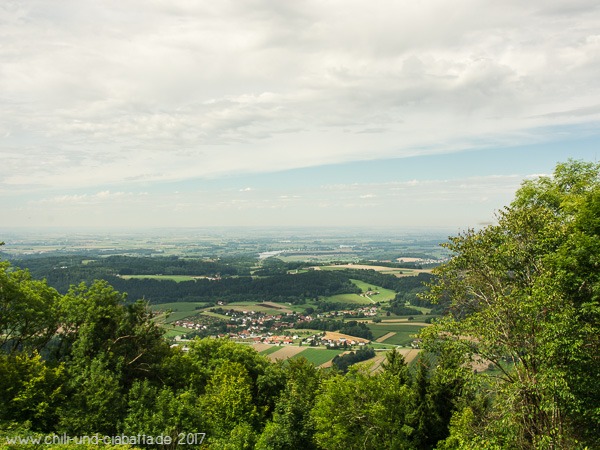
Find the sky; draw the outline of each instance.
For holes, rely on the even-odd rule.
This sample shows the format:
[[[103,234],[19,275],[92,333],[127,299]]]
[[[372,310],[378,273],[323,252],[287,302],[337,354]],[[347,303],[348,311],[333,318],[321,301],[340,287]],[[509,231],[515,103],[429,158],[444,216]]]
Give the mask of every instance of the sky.
[[[3,0],[0,4],[0,227],[183,227],[230,226],[477,227],[494,221],[495,212],[510,202],[523,180],[551,174],[556,164],[570,158],[597,161],[600,139],[600,8],[597,0],[491,1],[368,1],[197,0]]]

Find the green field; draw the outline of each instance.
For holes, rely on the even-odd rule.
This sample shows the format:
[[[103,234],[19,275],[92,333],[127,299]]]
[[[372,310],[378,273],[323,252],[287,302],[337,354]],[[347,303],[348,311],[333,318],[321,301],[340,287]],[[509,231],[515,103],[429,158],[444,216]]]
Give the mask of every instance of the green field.
[[[386,344],[405,346],[409,346],[414,339],[414,335],[418,333],[418,332],[399,332],[384,341],[383,343]]]
[[[144,279],[167,280],[171,280],[177,282],[190,281],[194,281],[195,277],[183,275],[122,275],[121,278],[126,280],[131,279]]]
[[[260,354],[266,356],[279,350],[281,350],[282,347],[275,345],[272,346],[260,352]]]
[[[300,357],[303,357],[316,366],[318,366],[327,362],[334,358],[337,354],[338,355],[344,351],[340,350],[333,350],[314,348],[309,348],[295,355],[291,359],[296,359]]]
[[[415,309],[422,312],[424,314],[428,314],[431,312],[432,308],[420,307],[419,306],[407,305],[408,306],[411,308]]]
[[[378,286],[363,282],[362,280],[351,279],[350,281],[358,287],[364,292],[362,293],[369,291],[369,287],[372,290],[377,291],[380,293],[371,296],[371,299],[376,302],[386,302],[394,299],[396,295],[395,291]]]
[[[205,310],[200,313],[203,315],[209,316],[217,318],[224,320],[229,320],[230,318],[230,317],[225,315],[216,313],[206,310]]]
[[[322,300],[327,302],[340,303],[362,304],[367,305],[371,305],[374,303],[367,298],[361,296],[357,294],[340,294],[327,297],[323,297]]]
[[[412,269],[400,268],[386,267],[374,265],[372,266],[364,265],[356,265],[355,267],[343,265],[338,265],[320,266],[319,270],[330,270],[328,271],[337,270],[357,269],[370,270],[374,270],[383,274],[395,275],[398,276],[409,276],[416,275],[419,271]],[[355,263],[358,261],[353,261],[351,262]]]
[[[380,324],[367,324],[373,335],[375,340],[383,336],[388,333],[392,332],[397,333],[390,337],[383,342],[385,344],[400,345],[405,346],[410,344],[414,339],[413,335],[418,334],[424,326],[422,325],[414,325],[382,323]]]
[[[173,326],[168,326],[170,327],[166,327],[165,337],[169,338],[173,338],[177,336],[179,336],[183,334],[186,334],[192,330],[183,327]]]
[[[248,302],[234,302],[221,306],[224,310],[233,309],[237,311],[244,311],[242,310],[261,312],[269,314],[282,314],[288,312],[293,309],[286,303],[277,304],[277,307],[272,306],[254,301],[250,301]]]
[[[186,318],[200,312],[200,310],[206,306],[206,303],[196,302],[176,302],[172,303],[166,303],[160,304],[150,305],[151,311],[161,311],[165,312],[169,310],[172,311],[168,317],[165,322],[169,323]]]

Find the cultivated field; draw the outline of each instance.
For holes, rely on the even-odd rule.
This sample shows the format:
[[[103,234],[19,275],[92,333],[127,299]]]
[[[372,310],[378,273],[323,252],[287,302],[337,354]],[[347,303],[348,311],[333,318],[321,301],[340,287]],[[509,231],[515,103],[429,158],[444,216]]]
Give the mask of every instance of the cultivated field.
[[[369,340],[340,333],[327,331],[324,336],[324,339],[329,339],[334,340],[345,339],[349,341],[353,340],[357,342],[361,342],[366,343],[370,342]]]
[[[372,323],[367,325],[373,334],[375,340],[380,343],[405,346],[409,345],[415,339],[414,335],[419,333],[424,326],[423,324],[393,323],[386,323],[374,324]]]
[[[194,281],[195,279],[201,277],[197,277],[182,275],[120,275],[119,277],[126,280],[131,279],[146,279],[165,280],[169,280],[177,282],[190,281]]]
[[[307,347],[302,347],[290,345],[288,346],[284,346],[279,348],[279,350],[272,353],[268,354],[268,357],[273,361],[282,360],[286,360],[307,349]]]
[[[166,303],[150,305],[151,310],[157,312],[165,312],[170,310],[171,312],[168,318],[163,322],[170,323],[199,313],[202,308],[206,307],[206,303],[196,302],[175,302],[173,303]],[[159,316],[159,320],[162,317],[164,321],[164,316]]]
[[[269,348],[266,348],[260,351],[261,354],[265,356],[267,356],[280,350],[281,350],[281,347],[276,345],[268,344],[257,344],[260,345],[265,345]]]
[[[333,350],[318,348],[313,348],[309,347],[292,357],[291,359],[295,359],[301,357],[303,357],[316,366],[320,366],[323,367],[330,363],[333,358],[343,352],[339,350]]]
[[[381,343],[385,341],[387,339],[395,335],[397,333],[395,332],[390,332],[376,339],[375,341]]]
[[[292,312],[293,310],[275,303],[276,307],[270,305],[270,303],[242,302],[234,302],[221,307],[226,310],[245,311],[252,311],[261,312],[269,314],[283,314]]]
[[[303,357],[316,366],[323,366],[330,362],[334,357],[342,352],[342,350],[331,350],[322,348],[291,346],[280,346],[268,344],[259,343],[252,345],[258,352],[274,361],[278,360],[295,359],[301,357]]]
[[[375,302],[365,297],[358,294],[337,294],[329,297],[324,297],[322,300],[327,302],[338,303],[363,304],[366,305],[372,304]]]

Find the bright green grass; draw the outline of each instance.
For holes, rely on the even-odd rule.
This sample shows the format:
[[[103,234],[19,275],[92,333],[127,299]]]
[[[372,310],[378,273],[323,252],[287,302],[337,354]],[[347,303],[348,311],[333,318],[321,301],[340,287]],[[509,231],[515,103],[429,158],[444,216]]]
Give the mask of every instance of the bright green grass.
[[[431,312],[432,308],[420,307],[419,306],[407,305],[409,307],[417,310],[422,312],[424,314],[428,314]]]
[[[392,344],[395,343],[389,341],[396,336],[401,335],[407,336],[411,334],[416,334],[424,327],[421,325],[408,325],[404,324],[384,323],[378,324],[368,324],[367,326],[371,331],[375,340],[388,333],[393,332],[397,333],[397,334],[386,340],[385,343]],[[405,345],[403,344],[394,344],[397,345]],[[412,340],[411,338],[409,342]]]
[[[388,350],[394,348],[394,345],[386,343],[382,343],[373,342],[369,343],[369,346],[372,347],[377,350],[377,349],[382,350]]]
[[[206,310],[204,311],[202,311],[201,314],[204,315],[218,318],[224,320],[229,320],[230,318],[230,317],[225,315],[216,313]]]
[[[175,302],[173,303],[167,303],[151,305],[150,306],[153,311],[172,311],[164,322],[171,323],[175,321],[180,320],[198,313],[200,309],[206,306],[206,303],[194,302]]]
[[[275,345],[273,345],[273,346],[262,351],[259,353],[265,356],[275,352],[279,350],[281,350],[282,347]]]
[[[357,294],[340,294],[336,295],[327,297],[323,297],[322,300],[328,302],[343,303],[362,304],[366,305],[370,305],[374,303],[367,298],[361,296]]]
[[[414,270],[401,268],[391,268],[393,267],[387,268],[387,267],[383,270],[378,268],[376,271],[383,274],[392,275],[415,275],[417,274]],[[330,271],[335,270],[345,270],[352,269],[351,267],[331,265],[332,266],[320,266],[320,270],[326,270]],[[360,270],[376,270],[374,269],[357,269]],[[377,267],[376,263],[373,267]],[[356,261],[350,261],[353,262],[358,262]]]
[[[401,331],[403,332],[398,332],[394,335],[387,339],[382,343],[386,344],[399,345],[404,346],[408,346],[415,339],[414,335],[418,333],[418,332]]]
[[[191,276],[177,275],[122,275],[121,278],[126,279],[146,279],[167,280],[171,280],[177,282],[189,281],[193,281],[195,278]]]
[[[295,355],[291,359],[296,359],[300,357],[303,357],[316,366],[318,366],[327,362],[343,352],[342,350],[333,350],[314,348],[309,347],[303,351]]]
[[[251,301],[243,301],[238,302],[233,302],[221,307],[226,310],[232,306],[237,308],[233,308],[239,311],[243,305],[244,309],[258,311],[267,311],[273,313],[277,311],[284,312],[288,311],[293,309],[291,304],[290,306],[286,303],[277,303],[273,302],[277,307],[266,304],[261,302]]]
[[[367,283],[361,280],[350,279],[351,282],[361,289],[363,293],[368,292],[370,287],[372,291],[377,291],[380,293],[370,296],[374,302],[386,302],[394,299],[396,295],[395,291],[378,286]]]
[[[267,306],[259,306],[255,304],[251,305],[246,305],[230,304],[222,307],[226,310],[233,309],[237,311],[250,311],[261,312],[267,314],[272,314],[276,315],[279,314],[284,314],[290,310],[286,309],[280,309],[274,308]]]
[[[305,312],[308,307],[311,307],[316,310],[318,306],[312,303],[305,303],[307,304],[297,305],[289,305],[285,304],[285,307],[297,313],[305,313]]]
[[[183,335],[181,334],[186,334],[191,331],[186,328],[182,327],[174,326],[169,326],[166,330],[165,337],[169,338],[173,338],[176,336]]]

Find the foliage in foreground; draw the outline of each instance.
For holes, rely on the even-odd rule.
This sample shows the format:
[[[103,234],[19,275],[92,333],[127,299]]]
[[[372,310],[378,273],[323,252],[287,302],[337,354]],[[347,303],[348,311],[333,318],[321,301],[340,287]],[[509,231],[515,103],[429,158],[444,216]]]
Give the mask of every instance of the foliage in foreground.
[[[473,390],[483,403],[465,405],[452,419],[451,435],[440,448],[486,448],[519,449],[600,447],[600,359],[598,352],[600,341],[600,189],[599,164],[571,162],[557,166],[553,178],[544,177],[524,183],[512,204],[498,214],[498,223],[479,231],[470,230],[452,239],[448,247],[455,255],[450,262],[437,270],[438,277],[429,294],[432,299],[451,299],[450,313],[435,327],[427,330],[429,346],[445,352],[455,351],[469,360],[478,360],[493,365],[493,375],[476,377]]]
[[[388,352],[383,372],[372,376],[364,369],[350,368],[347,374],[317,369],[301,357],[286,364],[273,364],[250,348],[224,340],[195,340],[186,352],[168,346],[145,304],[125,304],[125,297],[103,281],[72,287],[65,296],[2,261],[0,266],[0,448],[12,448],[3,440],[11,434],[126,435],[170,436],[175,442],[182,433],[206,433],[204,444],[185,447],[224,449],[481,449],[554,449],[599,448],[600,408],[600,341],[600,182],[597,164],[571,162],[557,166],[554,177],[525,183],[510,206],[499,213],[497,224],[478,231],[471,230],[451,240],[452,260],[440,269],[428,295],[430,300],[450,303],[449,315],[422,333],[427,352],[410,371],[399,352]],[[479,374],[480,368],[490,365],[495,370]]]
[[[275,365],[251,348],[228,340],[208,339],[191,341],[188,351],[169,347],[159,326],[153,322],[151,313],[142,303],[126,304],[125,297],[103,281],[74,287],[64,296],[7,263],[0,263],[0,295],[2,342],[0,357],[0,447],[21,448],[20,444],[8,444],[7,438],[22,437],[72,436],[168,436],[171,442],[167,445],[137,445],[143,447],[173,448],[181,436],[206,432],[204,443],[185,447],[222,449],[351,448],[424,448],[425,437],[432,423],[438,424],[443,437],[447,427],[432,407],[418,417],[413,414],[422,398],[444,388],[439,382],[428,382],[419,388],[400,354],[391,351],[383,373],[375,376],[353,369],[346,375],[334,370],[320,370],[303,358]],[[427,379],[436,380],[436,371],[427,370]]]

